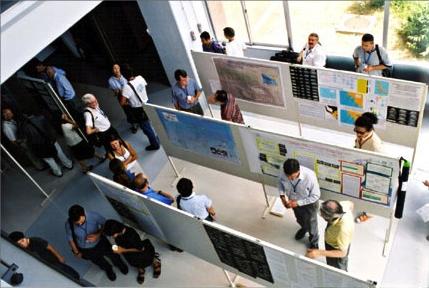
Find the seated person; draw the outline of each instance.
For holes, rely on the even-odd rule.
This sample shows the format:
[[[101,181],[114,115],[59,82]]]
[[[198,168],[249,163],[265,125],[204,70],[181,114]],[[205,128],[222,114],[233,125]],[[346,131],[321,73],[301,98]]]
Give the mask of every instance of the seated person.
[[[12,241],[17,243],[20,247],[29,251],[35,254],[56,268],[62,271],[71,277],[76,279],[80,279],[80,275],[71,267],[65,264],[65,260],[63,256],[50,244],[45,240],[41,238],[37,237],[26,237],[21,231],[15,231],[11,233],[10,232],[9,237]]]
[[[152,244],[149,239],[142,240],[136,230],[117,221],[112,219],[110,219],[105,222],[103,233],[107,236],[114,238],[116,245],[112,246],[113,253],[122,254],[125,258],[129,265],[136,267],[138,270],[137,282],[141,285],[144,281],[145,267],[152,265],[153,269],[153,278],[158,278],[161,273],[161,263],[159,254],[155,252],[154,246]]]
[[[371,34],[364,34],[361,41],[361,45],[356,47],[353,53],[353,56],[356,72],[361,73],[366,73],[370,75],[383,76],[383,71],[384,69],[392,67],[392,65],[388,55],[386,51],[383,47],[374,44],[374,36]]]
[[[212,205],[212,200],[204,195],[196,195],[193,191],[193,185],[191,180],[186,178],[181,178],[177,183],[176,187],[180,195],[177,198],[177,205],[178,209],[185,211],[194,215],[201,219],[204,219],[210,221],[214,221],[215,211]]]
[[[133,183],[133,184],[135,191],[139,192],[148,197],[156,200],[168,205],[170,205],[174,202],[174,198],[170,193],[161,191],[156,191],[152,189],[149,185],[148,179],[143,176],[145,175],[139,174],[138,174],[135,179]]]
[[[319,41],[319,37],[317,33],[311,33],[308,37],[308,42],[304,46],[297,59],[297,62],[306,65],[320,67],[324,67],[326,64],[326,58],[327,60],[326,54],[321,46]]]
[[[356,119],[355,124],[354,132],[356,133],[355,148],[362,149],[370,151],[383,153],[384,149],[383,148],[383,144],[381,140],[375,132],[374,129],[374,125],[378,123],[378,117],[374,113],[370,112],[365,112],[360,116]]]
[[[133,182],[136,178],[135,174],[131,172],[125,168],[125,164],[120,160],[115,158],[115,159],[110,160],[109,167],[109,168],[113,174],[113,181],[122,185],[130,189],[133,189]]]
[[[228,93],[224,90],[217,90],[215,94],[211,96],[209,96],[208,101],[210,104],[221,103],[221,119],[226,121],[230,121],[236,123],[244,124],[243,116],[237,103],[234,96],[230,93]]]
[[[210,34],[206,31],[205,31],[200,34],[200,38],[202,43],[202,47],[204,52],[210,52],[214,53],[225,54],[224,48],[223,48],[221,44],[220,44],[216,41],[212,39],[211,38]]]

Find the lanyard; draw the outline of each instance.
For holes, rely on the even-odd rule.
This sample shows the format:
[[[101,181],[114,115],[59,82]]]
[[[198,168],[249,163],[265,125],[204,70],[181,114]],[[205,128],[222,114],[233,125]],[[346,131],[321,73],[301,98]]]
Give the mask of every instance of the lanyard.
[[[297,183],[295,185],[291,182],[293,181],[289,181],[293,189],[293,192],[296,193],[296,188],[300,182],[301,180],[302,179],[298,179]]]
[[[365,55],[367,52],[365,52],[364,55],[364,64],[368,64],[369,59],[370,60],[372,53],[373,52],[369,53],[368,53],[368,57],[365,57]]]
[[[305,56],[305,60],[308,56],[308,55],[312,53],[312,49],[307,49]]]

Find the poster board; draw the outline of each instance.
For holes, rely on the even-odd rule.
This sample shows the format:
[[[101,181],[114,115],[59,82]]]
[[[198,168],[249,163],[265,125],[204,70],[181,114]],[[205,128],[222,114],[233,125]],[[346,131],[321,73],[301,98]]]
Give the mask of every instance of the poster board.
[[[162,145],[167,155],[257,182],[276,187],[283,162],[288,157],[298,158],[302,165],[315,170],[322,180],[321,199],[353,200],[356,210],[363,211],[390,218],[398,185],[399,163],[398,159],[363,150],[344,148],[295,137],[277,134],[256,129],[233,123],[200,116],[150,104],[146,104],[145,109],[160,139]],[[210,145],[211,139],[199,139],[198,135],[192,137],[195,141],[193,146],[177,145],[175,138],[179,130],[173,133],[165,128],[164,122],[176,119],[180,128],[180,119],[187,119],[197,126],[204,127],[206,122],[216,123],[225,129],[231,132],[232,138],[226,151],[234,151],[234,157],[239,161],[232,161],[228,158],[211,153]],[[201,133],[185,125],[180,132],[184,135]],[[346,190],[342,190],[341,181],[344,173],[347,183]],[[359,196],[354,189],[357,184],[356,177],[360,177]],[[206,137],[217,137],[215,133],[206,133]],[[206,150],[203,154],[200,146],[204,146]],[[369,165],[369,180],[367,180],[368,163]],[[357,170],[352,170],[353,164]],[[385,181],[379,184],[377,180]],[[390,170],[390,174],[383,170]],[[194,145],[199,147],[194,149]]]
[[[143,195],[134,192],[108,179],[93,173],[88,173],[101,192],[110,197],[114,197],[122,202],[133,206],[129,208],[144,207],[165,236],[163,240],[176,246],[210,263],[268,287],[324,287],[323,283],[330,287],[375,287],[371,282],[362,280],[342,271],[330,267],[323,263],[309,259],[217,223],[213,223],[199,219],[190,214],[177,209],[176,208],[148,198]],[[303,267],[309,271],[314,271],[322,277],[303,277]],[[147,233],[146,226],[142,224],[139,228]],[[289,282],[283,282],[286,274]],[[287,271],[287,273],[279,273],[279,271]],[[344,283],[349,286],[338,285]]]
[[[236,99],[242,110],[264,115],[348,133],[352,134],[354,121],[361,113],[369,111],[376,113],[380,120],[376,127],[377,133],[384,141],[415,148],[422,122],[428,86],[423,83],[367,75],[358,73],[272,61],[250,58],[242,58],[205,52],[191,51],[205,95],[211,95],[216,89],[240,90],[234,87],[239,85],[243,91],[255,88],[248,84],[247,77],[254,77],[252,70],[246,74],[244,67],[268,67],[274,65],[282,78],[281,85],[284,97],[284,107],[266,105],[256,101],[245,101]],[[218,74],[219,70],[217,62],[230,63],[228,76]],[[229,77],[235,68],[235,73],[241,73],[241,84],[236,77]],[[263,69],[260,73],[263,82]]]

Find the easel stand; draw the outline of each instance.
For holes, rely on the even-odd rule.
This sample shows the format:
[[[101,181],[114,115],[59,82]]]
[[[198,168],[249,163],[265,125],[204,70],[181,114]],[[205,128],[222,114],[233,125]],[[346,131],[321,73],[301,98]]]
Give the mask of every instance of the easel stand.
[[[178,181],[182,176],[185,169],[185,167],[179,172],[174,163],[171,157],[169,156],[167,156],[169,162],[176,176],[176,177],[171,184],[171,187],[174,187]]]
[[[231,280],[231,278],[228,272],[224,268],[223,271],[225,275],[225,277],[226,277],[229,284],[229,287],[236,288],[234,287],[238,287],[242,286],[240,285],[237,286],[236,282],[237,282],[240,276],[237,274],[235,275],[233,280]]]

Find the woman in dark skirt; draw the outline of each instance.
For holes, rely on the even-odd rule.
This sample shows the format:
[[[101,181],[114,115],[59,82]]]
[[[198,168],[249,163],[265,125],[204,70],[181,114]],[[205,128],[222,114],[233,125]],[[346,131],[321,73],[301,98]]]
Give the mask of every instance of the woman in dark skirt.
[[[114,237],[116,245],[112,245],[113,253],[122,254],[130,265],[136,267],[138,270],[137,282],[141,285],[144,281],[145,267],[152,265],[153,269],[153,277],[158,278],[161,273],[161,263],[158,252],[157,254],[149,239],[142,240],[136,230],[117,221],[112,219],[105,221],[103,232],[107,236]]]
[[[73,156],[77,159],[83,173],[85,173],[92,170],[93,166],[86,164],[85,160],[90,159],[94,157],[100,161],[104,161],[104,157],[96,153],[94,147],[86,141],[76,132],[77,126],[66,114],[63,114],[61,118],[62,118],[62,122],[61,126],[64,136],[66,142],[72,152]]]

